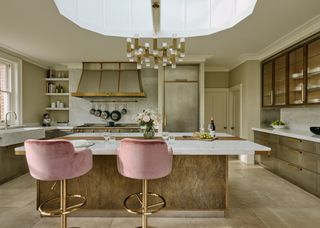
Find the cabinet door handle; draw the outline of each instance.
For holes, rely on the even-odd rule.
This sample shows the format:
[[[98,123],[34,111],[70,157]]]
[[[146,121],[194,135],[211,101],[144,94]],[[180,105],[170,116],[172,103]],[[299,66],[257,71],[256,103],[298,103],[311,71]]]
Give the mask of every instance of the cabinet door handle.
[[[300,171],[304,170],[300,167],[296,165],[288,163],[288,166],[296,169]]]
[[[234,130],[234,127],[231,127],[231,130]]]
[[[227,128],[225,125],[224,129],[226,130]]]
[[[296,142],[301,143],[302,141],[302,140],[294,138],[289,138],[287,139],[293,142]]]
[[[167,125],[167,116],[168,115],[164,114],[164,127],[168,126]]]
[[[301,98],[303,104],[305,100],[304,91],[304,86],[302,82],[301,87]]]

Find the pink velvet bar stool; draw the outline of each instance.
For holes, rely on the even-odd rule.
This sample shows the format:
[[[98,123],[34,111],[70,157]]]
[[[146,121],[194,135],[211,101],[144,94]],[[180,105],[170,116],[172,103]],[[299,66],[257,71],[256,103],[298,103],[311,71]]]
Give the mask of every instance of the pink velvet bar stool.
[[[92,168],[92,153],[90,149],[75,150],[73,146],[69,141],[63,140],[25,140],[26,157],[30,173],[33,178],[43,181],[60,181],[60,197],[47,200],[39,206],[39,210],[42,215],[51,216],[61,216],[61,228],[67,228],[67,214],[77,210],[86,204],[86,197],[79,195],[67,195],[67,180],[79,177],[89,172]],[[45,205],[57,200],[60,200],[60,209],[44,209]],[[75,199],[81,202],[73,205],[67,205],[67,199]]]
[[[124,204],[126,210],[131,213],[142,215],[142,228],[148,228],[147,216],[160,210],[166,206],[166,201],[161,195],[154,193],[148,192],[148,180],[158,179],[169,175],[172,169],[172,151],[163,140],[146,140],[130,139],[129,138],[121,140],[117,153],[117,167],[120,174],[126,177],[135,179],[142,180],[142,192],[135,193],[130,195],[125,199]],[[138,209],[130,209],[127,205],[128,201],[133,198],[137,199],[141,207]],[[148,198],[152,197],[160,199],[161,202],[158,202],[148,206]]]

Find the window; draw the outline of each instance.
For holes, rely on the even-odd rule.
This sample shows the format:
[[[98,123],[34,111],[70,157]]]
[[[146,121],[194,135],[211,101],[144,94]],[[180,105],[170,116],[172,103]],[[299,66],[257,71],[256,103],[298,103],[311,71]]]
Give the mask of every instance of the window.
[[[5,114],[9,111],[11,110],[12,104],[12,90],[11,81],[12,83],[11,76],[11,65],[8,63],[0,61],[0,118],[1,122],[3,122],[5,118]]]
[[[2,52],[0,50],[0,126],[4,126],[5,114],[10,111],[17,113],[17,119],[15,119],[13,115],[8,115],[8,120],[10,125],[22,125],[22,60],[18,58]]]

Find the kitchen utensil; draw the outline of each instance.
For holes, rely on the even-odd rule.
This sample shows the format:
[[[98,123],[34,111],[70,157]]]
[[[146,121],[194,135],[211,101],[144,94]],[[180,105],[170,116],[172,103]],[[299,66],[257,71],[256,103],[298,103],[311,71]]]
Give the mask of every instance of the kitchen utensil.
[[[121,111],[122,116],[123,115],[127,114],[127,109],[125,104]]]
[[[89,111],[90,114],[94,115],[95,113],[95,109],[93,103],[92,106],[90,110]]]
[[[123,115],[127,113],[127,109],[125,108],[124,107],[121,111],[121,115],[122,113]]]
[[[102,110],[101,115],[100,117],[105,120],[107,120],[110,116],[110,115],[109,111],[103,111]]]
[[[121,113],[119,111],[115,110],[111,112],[110,116],[113,121],[119,121],[121,118]]]
[[[318,135],[320,135],[320,127],[310,127],[310,131],[315,134]]]

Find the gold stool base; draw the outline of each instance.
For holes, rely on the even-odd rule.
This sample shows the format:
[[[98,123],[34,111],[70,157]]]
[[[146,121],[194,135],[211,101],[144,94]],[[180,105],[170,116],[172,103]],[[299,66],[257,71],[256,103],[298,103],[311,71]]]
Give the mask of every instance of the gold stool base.
[[[85,197],[81,195],[67,195],[67,180],[61,180],[60,183],[60,197],[53,198],[46,201],[41,204],[38,208],[41,215],[50,216],[61,216],[61,228],[67,228],[67,214],[68,214],[75,211],[79,209],[85,205],[87,201],[86,197]],[[50,203],[54,202],[55,201],[60,201],[60,208],[58,209],[44,209],[45,206]],[[67,204],[67,200],[70,199],[80,199],[80,203],[75,204],[68,207]],[[79,227],[75,227],[73,228],[77,228]]]
[[[145,214],[146,215],[150,215],[155,213],[159,211],[165,207],[166,206],[166,202],[163,196],[159,195],[160,194],[148,192],[147,195],[147,197],[155,197],[160,199],[161,201],[158,203],[153,204],[151,205],[147,205],[148,210],[145,212],[142,210],[144,209],[143,204],[143,200],[140,198],[143,197],[143,193],[139,192],[140,193],[135,193],[128,196],[124,201],[124,203],[123,203],[125,208],[129,213],[141,215]],[[129,208],[127,204],[132,198],[136,198],[142,207],[136,209]],[[151,209],[151,208],[155,208],[156,209]]]
[[[74,205],[72,205],[68,207],[67,206],[64,212],[61,208],[57,209],[44,209],[46,205],[52,203],[56,201],[61,201],[61,197],[58,197],[50,199],[44,202],[40,205],[38,209],[41,215],[48,216],[59,216],[63,214],[68,214],[77,210],[84,206],[86,204],[87,200],[84,196],[80,195],[67,195],[66,198],[66,200],[71,199],[80,199],[81,201],[81,202]]]
[[[145,228],[150,228],[153,226],[148,226],[148,223],[147,216],[157,212],[164,208],[166,206],[166,202],[164,198],[160,195],[155,193],[148,192],[148,181],[143,179],[142,184],[142,194],[141,192],[132,194],[125,198],[124,203],[123,203],[125,208],[129,213],[138,214],[142,216],[142,226],[138,227]],[[140,204],[140,208],[135,208],[133,209],[128,207],[127,202],[134,197],[137,199]],[[149,205],[148,204],[148,196],[149,196],[157,198],[161,200],[160,202]]]

